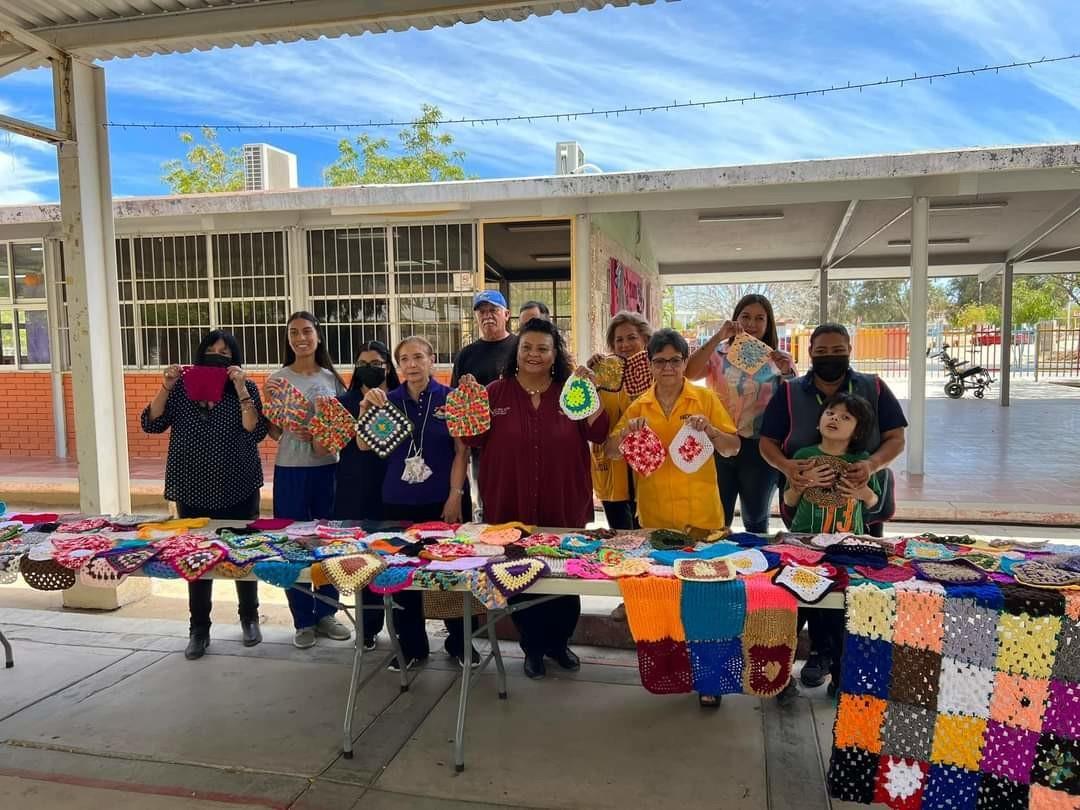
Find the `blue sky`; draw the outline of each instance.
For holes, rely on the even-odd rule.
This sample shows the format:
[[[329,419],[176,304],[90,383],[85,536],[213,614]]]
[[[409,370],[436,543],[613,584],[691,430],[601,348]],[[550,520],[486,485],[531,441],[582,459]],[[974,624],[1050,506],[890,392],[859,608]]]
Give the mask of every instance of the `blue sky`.
[[[522,23],[482,23],[452,28],[106,62],[110,119],[117,121],[283,123],[413,118],[424,102],[438,104],[448,117],[541,113],[772,92],[1080,52],[1080,39],[1068,39],[1073,0],[949,0],[823,0],[812,7],[800,0],[762,0],[724,3],[714,0],[686,0],[533,19]],[[815,98],[572,121],[452,128],[472,176],[497,177],[551,174],[555,141],[580,140],[590,161],[607,171],[748,163],[954,147],[1080,140],[1080,60],[1029,69]],[[115,195],[162,194],[161,163],[184,152],[173,130],[114,130],[110,132]],[[15,136],[0,135],[0,205],[56,199],[55,150]],[[228,146],[263,140],[299,154],[301,186],[317,186],[344,133],[225,132],[219,137]],[[42,69],[0,79],[0,112],[50,123],[49,76]]]

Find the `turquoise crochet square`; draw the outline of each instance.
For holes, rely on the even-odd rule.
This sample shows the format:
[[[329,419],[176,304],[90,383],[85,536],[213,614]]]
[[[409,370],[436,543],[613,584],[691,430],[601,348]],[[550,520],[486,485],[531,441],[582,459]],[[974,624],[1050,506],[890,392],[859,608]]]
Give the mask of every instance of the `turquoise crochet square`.
[[[687,641],[717,641],[735,638],[742,635],[746,612],[746,601],[745,588],[741,579],[727,582],[701,582],[683,581],[681,592],[681,614]]]

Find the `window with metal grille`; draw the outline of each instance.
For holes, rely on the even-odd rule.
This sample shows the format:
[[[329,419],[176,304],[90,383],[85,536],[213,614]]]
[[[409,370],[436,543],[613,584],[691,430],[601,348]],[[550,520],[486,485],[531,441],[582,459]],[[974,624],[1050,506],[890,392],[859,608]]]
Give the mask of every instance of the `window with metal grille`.
[[[520,326],[517,316],[522,306],[530,300],[541,301],[548,306],[553,321],[564,335],[569,345],[571,340],[572,307],[571,300],[571,282],[567,280],[556,280],[554,281],[543,281],[511,282],[509,301],[513,318],[511,328],[516,331]]]
[[[214,309],[214,326],[232,332],[242,349],[245,364],[253,366],[280,366],[283,362],[283,328],[288,315],[287,242],[286,233],[278,232],[217,234],[212,237]]]
[[[49,324],[46,293],[47,289],[43,245],[40,240],[21,242],[0,242],[0,366],[12,366],[16,368],[47,366],[51,360]]]

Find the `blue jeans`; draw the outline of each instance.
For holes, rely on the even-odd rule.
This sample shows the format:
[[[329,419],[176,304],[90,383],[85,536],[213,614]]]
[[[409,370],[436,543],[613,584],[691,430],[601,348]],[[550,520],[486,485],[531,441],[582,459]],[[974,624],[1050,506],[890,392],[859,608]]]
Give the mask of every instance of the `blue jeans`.
[[[779,472],[766,463],[760,454],[758,438],[740,437],[741,443],[739,453],[732,458],[716,457],[718,483],[726,522],[729,527],[734,519],[735,504],[737,497],[740,503],[742,521],[747,532],[763,534],[768,532],[771,500],[777,487]]]
[[[315,467],[289,467],[275,466],[273,485],[273,499],[274,517],[305,521],[329,517],[333,514],[336,474],[336,463]],[[337,608],[313,597],[309,585],[299,585],[286,589],[286,598],[297,630],[313,626],[322,619],[335,613]],[[325,585],[316,589],[317,593],[336,601],[340,596],[333,586]]]

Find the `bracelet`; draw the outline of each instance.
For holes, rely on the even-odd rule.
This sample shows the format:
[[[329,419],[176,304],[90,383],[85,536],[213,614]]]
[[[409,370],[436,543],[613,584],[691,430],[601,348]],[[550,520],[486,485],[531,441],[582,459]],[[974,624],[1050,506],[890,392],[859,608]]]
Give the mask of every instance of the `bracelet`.
[[[251,395],[244,397],[240,397],[239,400],[242,403],[246,402],[250,402],[252,399]]]
[[[464,494],[464,488],[450,488],[450,494],[461,496],[465,495]]]

